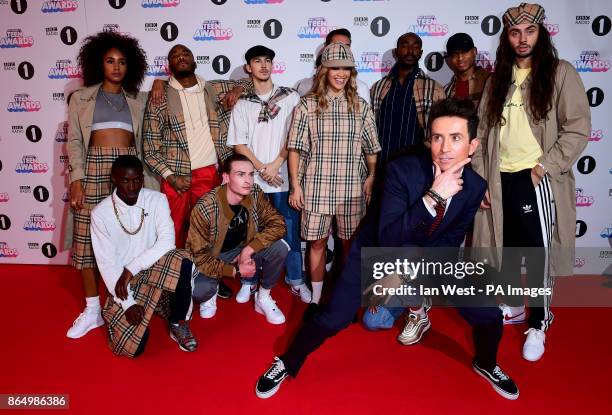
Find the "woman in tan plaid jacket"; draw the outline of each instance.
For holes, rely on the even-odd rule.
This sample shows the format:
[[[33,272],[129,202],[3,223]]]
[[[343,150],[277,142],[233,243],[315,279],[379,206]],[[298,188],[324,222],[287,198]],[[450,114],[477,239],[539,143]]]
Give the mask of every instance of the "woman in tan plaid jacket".
[[[295,209],[302,211],[301,236],[310,243],[309,261],[313,291],[310,313],[314,310],[320,299],[323,284],[326,244],[332,220],[336,220],[339,238],[343,241],[343,252],[347,252],[352,236],[365,213],[365,204],[369,202],[372,192],[377,155],[380,150],[373,113],[367,103],[357,95],[355,63],[349,46],[339,43],[332,43],[322,51],[322,64],[317,71],[312,91],[296,106],[288,138],[290,186],[289,204]]]

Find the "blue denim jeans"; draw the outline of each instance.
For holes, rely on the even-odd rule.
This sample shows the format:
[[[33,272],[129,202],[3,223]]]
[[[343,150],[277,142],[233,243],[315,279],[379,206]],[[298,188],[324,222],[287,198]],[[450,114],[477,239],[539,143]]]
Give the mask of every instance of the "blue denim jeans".
[[[397,318],[404,312],[405,308],[399,307],[391,307],[377,306],[377,313],[372,313],[368,308],[363,317],[363,323],[366,328],[370,330],[388,329],[393,327],[393,325]]]
[[[290,250],[286,260],[286,271],[285,280],[287,284],[294,286],[304,283],[304,274],[303,276],[300,230],[300,213],[288,205],[289,192],[278,192],[276,193],[266,193],[271,203],[285,219],[287,230],[286,236],[283,238],[289,246]]]

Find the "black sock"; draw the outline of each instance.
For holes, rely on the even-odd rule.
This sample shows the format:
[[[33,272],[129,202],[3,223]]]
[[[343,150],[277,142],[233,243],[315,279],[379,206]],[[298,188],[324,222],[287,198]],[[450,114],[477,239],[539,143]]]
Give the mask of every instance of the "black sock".
[[[183,259],[181,267],[180,276],[174,293],[170,293],[170,311],[169,322],[172,324],[177,324],[180,320],[185,320],[191,303],[191,284],[192,262],[186,259]]]

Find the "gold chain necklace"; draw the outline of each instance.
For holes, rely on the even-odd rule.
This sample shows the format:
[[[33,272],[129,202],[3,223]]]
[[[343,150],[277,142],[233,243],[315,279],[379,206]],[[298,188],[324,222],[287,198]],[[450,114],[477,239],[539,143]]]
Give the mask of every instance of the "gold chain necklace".
[[[126,101],[124,100],[126,99],[122,100],[122,102],[120,108],[117,108],[109,98],[106,94],[104,90],[100,89],[100,90],[108,105],[116,112],[120,112],[124,109]]]
[[[124,226],[119,217],[118,211],[115,203],[114,196],[115,195],[111,194],[111,198],[115,215],[118,221],[120,226],[125,233],[129,235],[136,235],[141,229],[143,225],[144,221],[145,214],[144,209],[141,208],[141,214],[140,223],[138,227],[135,231],[130,231]]]

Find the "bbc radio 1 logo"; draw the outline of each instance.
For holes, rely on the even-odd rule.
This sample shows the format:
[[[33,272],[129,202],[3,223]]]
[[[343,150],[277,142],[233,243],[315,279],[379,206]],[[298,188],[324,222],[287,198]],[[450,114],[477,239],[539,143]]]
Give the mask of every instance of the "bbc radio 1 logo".
[[[10,199],[9,194],[6,192],[0,192],[0,203],[5,203],[9,201]]]
[[[78,39],[78,35],[77,30],[70,26],[65,26],[60,30],[55,26],[45,27],[45,32],[46,36],[59,36],[61,40],[64,44],[69,46],[75,44]]]
[[[600,237],[605,238],[603,239],[608,239],[612,238],[612,225],[610,226],[604,227],[600,233]]]
[[[141,5],[142,8],[161,8],[176,7],[180,5],[180,0],[142,0]]]
[[[259,19],[248,19],[246,22],[247,29],[262,29],[265,36],[271,39],[276,39],[281,35],[283,28],[282,24],[279,20],[275,19],[269,19],[264,23]]]
[[[231,28],[223,27],[221,20],[206,20],[201,23],[201,28],[197,29],[192,38],[197,41],[213,41],[228,40],[233,37],[233,32]]]
[[[300,53],[298,59],[299,62],[302,63],[310,63],[315,62],[315,55],[312,53]]]
[[[605,15],[601,15],[596,17],[591,21],[591,16],[580,15],[576,17],[575,24],[580,25],[591,25],[592,32],[597,36],[604,36],[608,34],[612,28],[612,21],[609,16]]]
[[[153,60],[152,64],[149,64],[145,73],[148,76],[165,76],[169,75],[168,64],[168,60],[167,56],[156,56]]]
[[[24,223],[23,228],[26,231],[44,232],[47,231],[54,231],[56,228],[55,219],[47,219],[44,214],[33,213]]]
[[[284,0],[244,0],[244,3],[248,5],[263,4],[278,4],[283,3]]]
[[[78,0],[55,0],[51,1],[44,1],[40,10],[44,13],[58,13],[71,12],[77,10],[79,4]]]
[[[597,142],[601,141],[604,137],[605,133],[604,130],[598,129],[596,130],[591,130],[591,132],[588,141],[591,142]]]
[[[610,60],[602,59],[599,51],[592,50],[592,51],[587,50],[581,52],[579,60],[574,61],[574,65],[578,72],[607,72],[612,65],[612,61]]]
[[[0,257],[9,258],[15,258],[19,256],[19,254],[18,250],[10,247],[6,242],[0,241]]]
[[[28,249],[33,250],[40,250],[44,256],[48,258],[52,258],[56,256],[57,254],[57,248],[51,243],[44,243],[41,247],[40,243],[36,242],[28,242]]]
[[[33,78],[35,72],[34,67],[31,63],[27,61],[23,61],[18,65],[14,62],[3,62],[3,69],[6,71],[17,71],[19,75],[22,79],[27,80]]]
[[[324,17],[312,17],[307,19],[307,26],[301,26],[298,30],[298,37],[302,39],[317,38],[325,38],[328,34],[328,33],[337,28],[336,26],[329,25],[327,21]]]
[[[231,62],[228,57],[223,55],[219,55],[215,57],[211,60],[210,56],[206,55],[199,55],[195,57],[197,65],[211,65],[214,72],[220,75],[226,74],[231,68]]]
[[[35,112],[40,111],[41,107],[40,101],[36,101],[32,99],[29,95],[30,94],[23,93],[19,94],[14,94],[13,101],[8,103],[7,108],[7,112]]]
[[[356,63],[356,68],[357,72],[362,73],[389,73],[393,65],[393,61],[385,60],[382,53],[376,52],[363,52],[360,57],[360,58]]]
[[[49,169],[48,164],[43,162],[39,162],[37,155],[24,155],[19,163],[16,164],[15,172],[22,174],[35,174],[46,173]]]
[[[61,60],[56,60],[55,65],[50,68],[48,74],[48,79],[76,79],[82,77],[82,73],[80,68],[78,65],[74,65],[70,59],[59,59]]]
[[[594,197],[592,195],[588,195],[584,192],[583,188],[576,188],[575,190],[576,206],[579,207],[588,207],[592,205],[595,201]]]
[[[413,32],[420,36],[444,36],[448,34],[448,25],[446,24],[440,23],[435,15],[424,15],[422,16],[418,16],[416,20],[416,24],[411,25],[407,28],[409,32]]]
[[[0,48],[23,48],[32,47],[34,43],[34,38],[31,36],[25,35],[21,29],[18,28],[14,29],[6,29],[6,35],[0,38]]]

